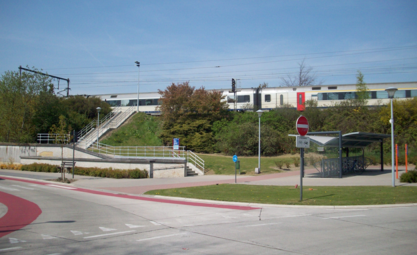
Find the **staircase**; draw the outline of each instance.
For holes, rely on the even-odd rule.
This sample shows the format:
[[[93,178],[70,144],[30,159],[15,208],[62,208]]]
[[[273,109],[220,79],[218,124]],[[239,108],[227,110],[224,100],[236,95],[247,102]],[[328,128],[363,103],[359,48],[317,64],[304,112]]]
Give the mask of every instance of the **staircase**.
[[[187,165],[186,169],[187,171],[187,177],[192,176],[199,176],[197,175],[199,174],[194,171]]]
[[[135,107],[131,107],[127,108],[123,107],[113,108],[113,111],[100,120],[98,131],[97,130],[97,121],[93,121],[81,130],[78,136],[78,142],[77,146],[81,148],[86,149],[92,145],[93,143],[97,141],[97,137],[100,137],[108,131],[108,130],[117,128],[125,122],[129,117],[135,113]]]

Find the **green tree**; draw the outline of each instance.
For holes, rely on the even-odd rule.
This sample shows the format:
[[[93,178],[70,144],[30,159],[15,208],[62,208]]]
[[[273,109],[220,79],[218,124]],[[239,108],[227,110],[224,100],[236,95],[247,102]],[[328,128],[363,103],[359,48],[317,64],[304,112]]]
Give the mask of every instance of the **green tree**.
[[[163,128],[160,136],[166,146],[172,144],[172,138],[181,138],[181,144],[190,149],[201,152],[211,152],[213,149],[213,140],[212,127],[214,122],[221,119],[228,114],[227,111],[228,105],[223,99],[221,92],[214,91],[212,92],[205,90],[203,86],[200,90],[190,86],[188,81],[180,84],[173,84],[164,91],[159,90],[162,104],[158,107],[161,111],[161,116],[164,121]]]
[[[356,78],[357,78],[356,87],[356,97],[357,95],[356,101],[358,106],[362,107],[367,105],[367,101],[370,97],[369,94],[368,89],[365,82],[364,81],[364,76],[359,69]]]
[[[42,93],[53,93],[53,86],[50,79],[42,75],[23,72],[20,76],[18,72],[7,71],[4,75],[1,76],[0,87],[0,137],[1,141],[10,142],[32,142],[36,136],[36,127],[33,122],[33,119],[36,113],[37,108],[40,102],[38,97]]]

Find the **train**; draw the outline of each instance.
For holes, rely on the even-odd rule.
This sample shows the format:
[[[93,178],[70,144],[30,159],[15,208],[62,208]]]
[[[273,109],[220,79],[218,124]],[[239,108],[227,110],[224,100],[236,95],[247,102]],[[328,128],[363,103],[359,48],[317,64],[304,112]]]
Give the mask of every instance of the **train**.
[[[270,110],[282,107],[293,107],[300,111],[304,111],[306,100],[313,100],[317,102],[317,106],[322,108],[331,107],[336,103],[345,100],[353,99],[357,97],[356,90],[356,84],[340,84],[336,85],[323,85],[299,87],[268,87],[262,88],[258,87],[252,88],[237,88],[235,93],[229,89],[214,89],[208,91],[218,91],[222,93],[224,99],[229,106],[229,110],[233,110],[243,112],[255,109]],[[373,106],[389,103],[388,93],[384,90],[390,87],[397,88],[394,98],[399,99],[403,99],[412,98],[417,96],[417,82],[396,82],[394,83],[371,83],[366,84],[369,95],[367,102],[368,106]],[[137,106],[138,97],[137,93],[115,93],[107,94],[93,95],[108,103],[112,107],[128,107]],[[159,115],[160,113],[157,107],[161,103],[160,99],[161,95],[156,92],[139,93],[139,111],[152,115]]]

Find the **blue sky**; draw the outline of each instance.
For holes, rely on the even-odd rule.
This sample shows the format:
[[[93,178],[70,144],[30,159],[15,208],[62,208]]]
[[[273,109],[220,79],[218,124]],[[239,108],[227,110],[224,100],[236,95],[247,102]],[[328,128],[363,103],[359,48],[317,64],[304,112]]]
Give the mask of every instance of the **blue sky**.
[[[17,71],[20,65],[34,67],[50,74],[70,79],[71,94],[91,94],[136,92],[139,74],[140,92],[155,92],[159,89],[163,90],[172,83],[189,81],[192,86],[210,89],[230,88],[231,78],[239,79],[237,84],[243,88],[255,87],[265,81],[271,87],[282,85],[282,78],[296,73],[300,62],[304,60],[306,65],[312,67],[317,79],[325,84],[355,84],[357,70],[361,70],[367,83],[417,81],[417,1],[386,0],[372,1],[296,1],[234,1],[230,0],[182,1],[88,1],[0,0],[0,73],[10,70]],[[136,60],[141,62],[140,72],[134,63]]]

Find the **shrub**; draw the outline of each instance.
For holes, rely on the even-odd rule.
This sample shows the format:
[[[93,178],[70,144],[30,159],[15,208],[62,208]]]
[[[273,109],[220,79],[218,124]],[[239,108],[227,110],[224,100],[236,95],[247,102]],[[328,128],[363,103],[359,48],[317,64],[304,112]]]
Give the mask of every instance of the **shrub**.
[[[291,162],[289,160],[285,160],[285,164],[287,168],[290,168],[291,164]]]
[[[1,163],[0,165],[0,169],[4,169],[17,170],[21,170],[22,166],[21,164],[14,164],[6,163],[8,164]]]
[[[300,158],[293,158],[293,162],[295,167],[299,167],[300,165]]]
[[[406,173],[401,174],[400,178],[400,182],[404,182],[411,183],[417,182],[417,171],[415,170],[411,171],[410,171]]]
[[[281,160],[276,160],[278,161],[275,161],[276,166],[280,169],[282,169],[282,168],[284,164],[285,163]]]
[[[74,174],[79,175],[99,177],[115,178],[119,179],[120,178],[130,178],[134,179],[143,178],[148,178],[148,172],[145,170],[133,169],[135,170],[123,170],[108,168],[103,169],[99,168],[94,168],[74,167]],[[45,164],[41,164],[33,163],[35,164],[23,165],[17,165],[15,166],[24,171],[49,172],[58,172],[58,167],[54,165]],[[0,169],[2,166],[0,164]]]

